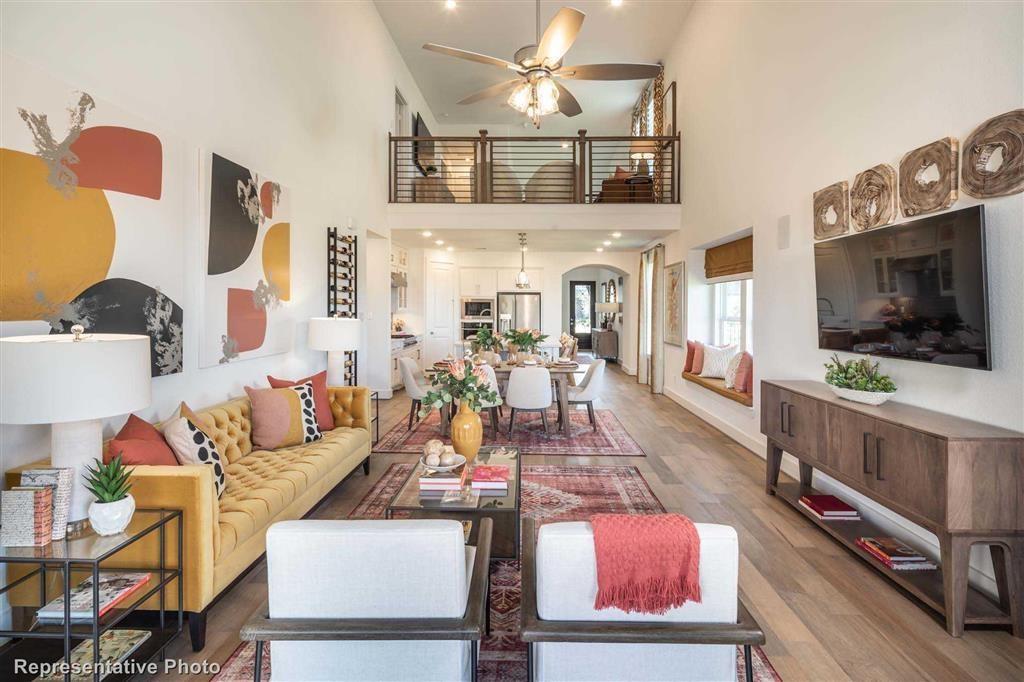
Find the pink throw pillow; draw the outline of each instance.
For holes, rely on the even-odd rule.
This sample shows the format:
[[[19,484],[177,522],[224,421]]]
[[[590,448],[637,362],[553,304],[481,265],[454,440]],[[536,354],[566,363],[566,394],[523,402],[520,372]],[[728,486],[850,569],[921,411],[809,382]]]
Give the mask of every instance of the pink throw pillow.
[[[116,436],[109,441],[103,455],[104,464],[108,462],[120,454],[125,465],[168,465],[175,466],[179,464],[162,433],[151,424],[131,414],[125,424]]]
[[[687,349],[684,367],[684,372],[691,372],[692,369],[695,351],[695,343],[687,339],[686,344]]]
[[[746,393],[752,393],[752,383],[753,379],[752,362],[752,357],[749,353],[744,352],[741,357],[739,365],[737,369],[735,383],[736,390]]]
[[[334,429],[335,424],[332,412],[327,384],[327,373],[325,369],[324,371],[296,381],[280,379],[268,375],[267,380],[272,388],[285,388],[297,386],[307,383],[312,383],[317,425],[321,432]]]
[[[690,372],[694,374],[700,374],[703,368],[704,360],[704,345],[699,342],[694,342],[694,353]]]

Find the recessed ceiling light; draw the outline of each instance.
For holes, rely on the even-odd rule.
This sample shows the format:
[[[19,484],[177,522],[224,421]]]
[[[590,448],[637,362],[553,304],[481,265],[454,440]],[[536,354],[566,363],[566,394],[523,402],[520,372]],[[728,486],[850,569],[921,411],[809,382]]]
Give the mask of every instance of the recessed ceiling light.
[[[428,237],[432,236],[432,232],[430,231],[424,231],[421,233],[423,237]]]
[[[603,243],[604,246],[609,246],[613,243],[609,240],[605,240]]]
[[[610,3],[612,7],[621,7],[623,4],[623,0],[610,0]],[[450,0],[450,4],[454,6],[454,1]]]
[[[456,0],[445,0],[445,8],[448,10],[452,10],[456,9],[457,5]],[[621,4],[621,0],[619,0],[619,4]],[[613,0],[613,4],[615,4],[614,0]]]
[[[595,251],[600,253],[604,251],[604,248],[600,247],[599,247],[595,249]]]
[[[435,245],[440,246],[444,245],[444,240],[437,239],[439,240],[434,241]]]
[[[611,235],[612,237],[617,239],[621,237],[623,233],[619,232],[613,232]]]
[[[453,246],[448,246],[446,249],[446,251],[451,252],[455,251]]]

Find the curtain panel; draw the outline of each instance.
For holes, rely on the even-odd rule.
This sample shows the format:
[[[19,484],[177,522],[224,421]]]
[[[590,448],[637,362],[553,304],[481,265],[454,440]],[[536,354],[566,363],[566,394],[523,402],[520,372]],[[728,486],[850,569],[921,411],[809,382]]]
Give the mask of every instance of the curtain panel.
[[[652,393],[664,393],[664,348],[663,344],[664,330],[664,245],[658,245],[641,254],[640,273],[641,282],[638,288],[639,306],[637,383],[649,385]]]
[[[710,248],[705,251],[705,278],[709,280],[715,278],[749,273],[753,271],[753,235]]]

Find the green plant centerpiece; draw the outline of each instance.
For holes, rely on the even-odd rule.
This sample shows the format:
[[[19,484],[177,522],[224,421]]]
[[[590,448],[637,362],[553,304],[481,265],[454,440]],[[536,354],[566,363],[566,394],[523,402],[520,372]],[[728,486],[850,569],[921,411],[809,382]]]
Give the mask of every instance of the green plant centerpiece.
[[[420,416],[425,417],[433,408],[441,409],[455,401],[459,401],[459,410],[451,419],[451,438],[455,452],[464,456],[468,462],[474,459],[482,443],[483,427],[478,413],[482,408],[482,404],[497,405],[501,402],[496,390],[489,385],[489,376],[483,367],[474,367],[472,360],[453,360],[435,373],[431,381],[431,390],[422,398]]]
[[[89,505],[88,516],[93,529],[100,535],[113,535],[123,532],[130,522],[135,510],[135,501],[130,492],[132,486],[131,479],[132,471],[122,462],[122,455],[118,454],[105,465],[100,459],[95,460],[95,465],[88,467],[84,476],[86,480],[85,486],[96,499]]]
[[[509,349],[510,353],[514,355],[518,352],[535,353],[539,344],[549,337],[536,329],[522,328],[510,329],[504,332],[503,336]]]
[[[471,344],[474,354],[483,351],[499,352],[501,347],[501,337],[495,334],[491,328],[482,328],[476,332],[475,337]]]
[[[837,354],[833,354],[831,360],[825,364],[826,372],[825,381],[840,398],[876,405],[882,404],[896,393],[897,387],[890,377],[879,372],[879,364],[866,358],[843,361]]]

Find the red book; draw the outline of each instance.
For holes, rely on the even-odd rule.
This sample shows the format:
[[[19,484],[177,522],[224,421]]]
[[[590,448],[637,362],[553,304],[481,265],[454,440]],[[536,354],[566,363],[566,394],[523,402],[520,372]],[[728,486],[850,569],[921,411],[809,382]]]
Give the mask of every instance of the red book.
[[[472,475],[472,487],[478,489],[494,489],[507,488],[510,469],[508,465],[479,465],[474,468]]]
[[[807,510],[812,515],[821,520],[836,521],[858,521],[862,519],[859,514],[853,515],[834,515],[826,516],[816,511],[801,499],[799,502],[800,506]]]
[[[889,561],[899,562],[914,561],[926,561],[926,557],[901,541],[893,537],[861,537],[856,541],[879,557]]]
[[[858,511],[838,498],[832,495],[804,495],[800,499],[806,506],[820,515],[825,517],[836,516],[854,516],[858,515]]]

